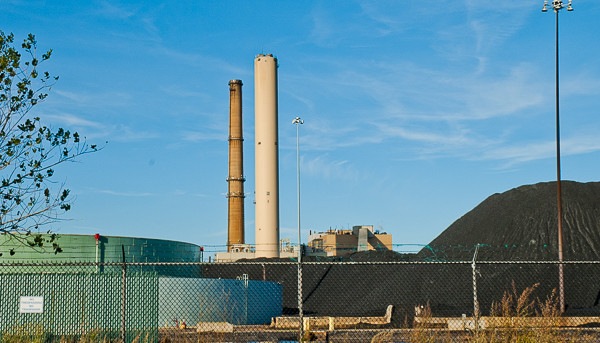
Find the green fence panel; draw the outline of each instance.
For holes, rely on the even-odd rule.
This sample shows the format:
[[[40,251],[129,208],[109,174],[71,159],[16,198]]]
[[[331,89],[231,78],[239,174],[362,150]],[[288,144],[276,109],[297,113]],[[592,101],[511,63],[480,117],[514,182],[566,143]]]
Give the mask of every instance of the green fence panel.
[[[77,272],[44,272],[40,266],[40,271],[32,272],[6,272],[7,268],[3,268],[0,278],[0,329],[4,335],[43,335],[53,339],[69,336],[93,335],[97,337],[104,336],[112,338],[120,337],[122,326],[122,274],[117,272],[103,273]],[[158,318],[158,277],[156,273],[139,272],[126,274],[126,305],[125,310],[127,341],[131,342],[137,337],[142,335],[152,341],[156,341],[157,337],[156,323]],[[43,307],[39,313],[20,313],[21,297],[43,297]]]

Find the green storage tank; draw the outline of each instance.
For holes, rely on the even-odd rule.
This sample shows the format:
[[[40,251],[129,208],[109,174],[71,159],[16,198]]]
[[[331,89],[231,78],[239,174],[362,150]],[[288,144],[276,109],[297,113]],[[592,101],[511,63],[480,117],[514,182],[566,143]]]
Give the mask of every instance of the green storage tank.
[[[33,241],[33,236],[0,234],[0,262],[5,263],[17,262],[26,263],[30,262],[41,263],[90,262],[110,263],[110,262],[123,262],[123,247],[124,249],[126,262],[201,262],[201,247],[194,244],[168,240],[113,236],[65,234],[56,235],[56,240],[63,252],[55,254],[50,241],[51,235],[43,233],[44,246],[33,248],[28,246],[26,240]]]

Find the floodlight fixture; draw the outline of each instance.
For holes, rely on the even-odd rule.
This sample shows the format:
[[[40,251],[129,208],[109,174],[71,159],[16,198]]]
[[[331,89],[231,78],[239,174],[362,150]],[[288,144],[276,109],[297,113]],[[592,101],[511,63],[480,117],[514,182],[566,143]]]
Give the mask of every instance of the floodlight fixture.
[[[564,5],[562,0],[553,0],[551,6],[555,13],[556,13],[560,12],[558,11],[564,8]],[[542,9],[542,12],[547,12],[548,8],[548,2],[549,1],[545,0],[544,5]],[[567,5],[567,11],[573,11],[572,2],[572,0],[569,0],[569,2]]]

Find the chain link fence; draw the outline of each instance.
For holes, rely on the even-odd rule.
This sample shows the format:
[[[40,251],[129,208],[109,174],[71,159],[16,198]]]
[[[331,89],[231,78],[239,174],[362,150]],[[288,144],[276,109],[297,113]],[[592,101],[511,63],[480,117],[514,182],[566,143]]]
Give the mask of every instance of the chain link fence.
[[[438,262],[301,262],[283,262],[185,263],[79,263],[45,264],[23,263],[0,264],[0,331],[2,342],[214,342],[284,342],[313,341],[344,342],[518,342],[600,341],[600,262],[563,262],[566,311],[561,314],[558,299],[558,262],[494,262],[490,261]]]

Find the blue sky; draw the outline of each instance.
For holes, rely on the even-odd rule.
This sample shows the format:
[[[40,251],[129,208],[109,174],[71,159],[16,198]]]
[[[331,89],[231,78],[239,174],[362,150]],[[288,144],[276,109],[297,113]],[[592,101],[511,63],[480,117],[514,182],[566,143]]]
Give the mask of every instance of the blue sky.
[[[47,124],[77,131],[92,143],[109,142],[102,151],[58,168],[55,179],[70,188],[76,199],[67,220],[51,226],[54,231],[68,233],[137,236],[185,241],[207,246],[210,252],[225,244],[227,220],[228,80],[243,80],[246,190],[246,242],[254,242],[254,98],[253,59],[259,53],[273,53],[279,62],[280,210],[281,237],[296,241],[296,127],[291,122],[297,115],[306,121],[300,130],[303,241],[309,232],[367,224],[392,234],[394,244],[427,244],[453,222],[489,196],[521,185],[556,180],[554,82],[555,14],[541,12],[543,0],[503,1],[472,0],[376,1],[240,1],[236,2],[180,1],[36,1],[0,0],[1,31],[13,32],[19,42],[30,32],[36,35],[41,50],[55,50],[43,69],[61,77],[46,101],[33,110]],[[600,4],[597,0],[574,0],[575,11],[560,13],[562,178],[584,182],[600,180],[600,44],[598,40]],[[396,250],[408,250],[411,246],[398,246]]]

